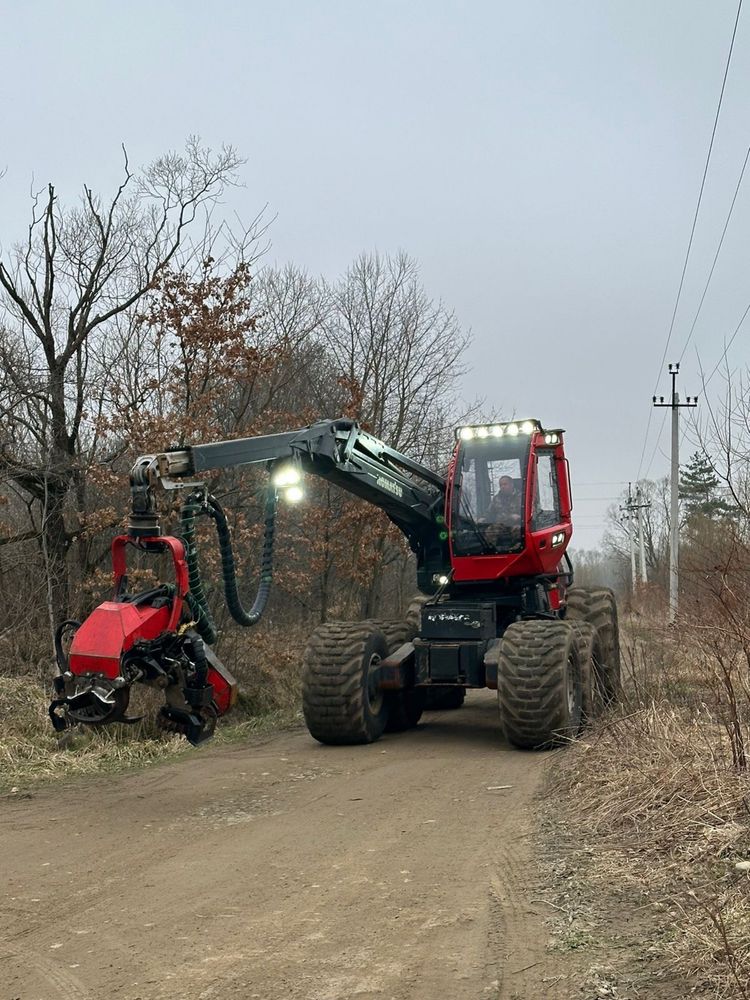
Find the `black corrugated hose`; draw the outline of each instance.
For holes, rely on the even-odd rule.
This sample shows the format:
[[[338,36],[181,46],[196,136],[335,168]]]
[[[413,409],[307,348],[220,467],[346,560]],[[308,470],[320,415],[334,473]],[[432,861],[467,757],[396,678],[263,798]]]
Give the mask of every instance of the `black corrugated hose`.
[[[189,588],[187,599],[191,614],[201,637],[210,644],[214,644],[219,634],[209,609],[201,578],[195,532],[195,518],[205,512],[205,506],[202,495],[193,493],[187,499],[181,508],[180,521],[180,533],[185,543],[185,551],[189,577]]]
[[[216,642],[218,631],[209,610],[199,566],[195,532],[195,517],[206,514],[213,519],[216,527],[222,562],[222,574],[226,605],[233,619],[239,624],[246,627],[254,625],[260,620],[268,601],[272,582],[272,564],[277,496],[275,488],[268,486],[264,516],[264,534],[261,561],[260,581],[255,599],[249,611],[244,608],[239,595],[235,562],[230,531],[223,509],[215,498],[207,494],[193,493],[188,497],[181,511],[181,533],[186,545],[186,559],[189,575],[189,587],[188,602],[199,633],[204,640],[211,644]]]

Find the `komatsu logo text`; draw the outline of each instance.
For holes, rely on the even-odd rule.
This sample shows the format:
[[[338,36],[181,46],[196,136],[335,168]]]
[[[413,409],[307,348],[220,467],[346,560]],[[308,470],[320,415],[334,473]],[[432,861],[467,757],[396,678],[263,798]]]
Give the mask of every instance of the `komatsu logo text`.
[[[399,498],[403,497],[403,488],[395,482],[381,475],[378,476],[376,481],[378,486],[386,490]]]
[[[452,622],[464,624],[471,628],[477,629],[481,627],[481,622],[472,618],[469,614],[452,612],[428,613],[428,620],[432,622]]]

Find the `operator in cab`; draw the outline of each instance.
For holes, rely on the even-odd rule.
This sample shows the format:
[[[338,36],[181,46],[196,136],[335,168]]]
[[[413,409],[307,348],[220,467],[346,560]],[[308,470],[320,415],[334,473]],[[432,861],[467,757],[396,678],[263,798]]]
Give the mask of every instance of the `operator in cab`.
[[[521,494],[516,488],[514,481],[510,476],[504,475],[498,480],[498,492],[493,498],[487,510],[486,521],[506,527],[518,526],[521,522]]]
[[[511,476],[503,475],[498,479],[498,491],[491,500],[483,519],[490,527],[490,531],[493,536],[492,541],[497,545],[503,538],[513,546],[521,542],[522,505],[522,494]]]

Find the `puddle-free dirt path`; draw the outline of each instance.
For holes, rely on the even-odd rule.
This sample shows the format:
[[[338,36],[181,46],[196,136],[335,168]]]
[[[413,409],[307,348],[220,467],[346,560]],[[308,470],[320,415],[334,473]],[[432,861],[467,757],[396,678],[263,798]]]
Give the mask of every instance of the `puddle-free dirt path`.
[[[539,1000],[550,994],[544,984],[555,980],[555,957],[546,951],[545,913],[535,900],[531,805],[550,757],[510,750],[501,740],[492,693],[473,694],[460,712],[429,713],[417,730],[364,747],[328,748],[317,745],[304,730],[280,733],[242,746],[203,748],[172,764],[45,789],[24,800],[0,799],[0,997],[24,1000],[178,1000],[233,998],[268,1000],[484,1000]]]

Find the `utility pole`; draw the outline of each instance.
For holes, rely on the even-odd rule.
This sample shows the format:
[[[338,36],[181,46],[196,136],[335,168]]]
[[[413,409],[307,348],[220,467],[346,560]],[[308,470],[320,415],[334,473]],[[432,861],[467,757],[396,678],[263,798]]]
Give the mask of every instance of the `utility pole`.
[[[679,408],[697,406],[698,396],[687,396],[685,402],[680,402],[676,386],[676,379],[679,372],[679,363],[668,365],[668,370],[672,380],[671,401],[666,402],[663,396],[653,398],[653,406],[658,407],[670,407],[672,411],[671,442],[671,489],[670,522],[670,576],[669,599],[669,624],[675,624],[678,607],[678,567],[679,531]]]
[[[628,483],[628,496],[626,504],[619,509],[624,512],[629,525],[632,589],[635,595],[637,581],[635,539],[635,514],[637,518],[638,533],[639,543],[641,583],[647,583],[647,577],[645,559],[645,549],[642,516],[642,510],[650,506],[649,502],[641,502],[641,492],[639,486],[636,490],[635,499],[632,492],[632,483]]]
[[[641,581],[642,585],[646,585],[648,581],[645,554],[645,545],[643,525],[643,510],[650,506],[650,501],[641,502],[641,491],[639,486],[636,491],[638,525],[639,537],[640,561]]]
[[[620,506],[620,510],[625,513],[625,519],[628,525],[628,531],[630,547],[631,571],[632,594],[635,595],[636,587],[636,565],[635,544],[633,530],[632,507],[632,484],[628,482],[628,495],[627,502],[624,506]]]

